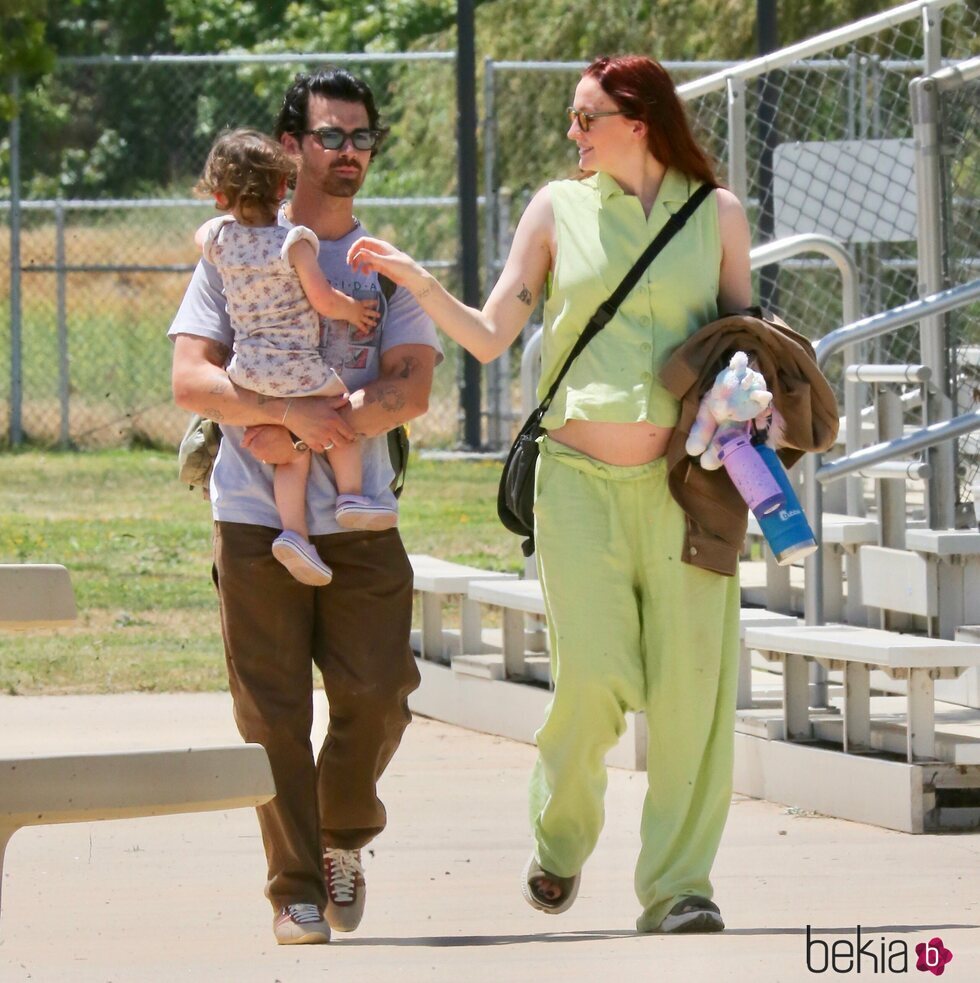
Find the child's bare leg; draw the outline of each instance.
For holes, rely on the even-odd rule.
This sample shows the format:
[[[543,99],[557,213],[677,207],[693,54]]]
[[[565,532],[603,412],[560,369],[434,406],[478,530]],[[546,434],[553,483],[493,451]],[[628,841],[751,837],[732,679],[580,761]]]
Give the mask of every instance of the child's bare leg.
[[[275,466],[273,484],[275,501],[284,530],[295,532],[308,540],[308,527],[306,519],[306,504],[307,486],[311,463],[311,456],[309,452],[299,455],[293,462]]]
[[[338,493],[335,513],[337,522],[342,528],[369,530],[389,529],[397,524],[397,511],[383,500],[367,497],[363,494],[361,446],[356,443],[344,447],[336,446],[326,454],[333,470]]]
[[[361,446],[359,440],[348,444],[335,444],[330,450],[326,451],[326,456],[334,473],[335,483],[339,494],[347,494],[362,495],[362,459]]]
[[[311,463],[311,455],[305,452],[290,463],[275,466],[273,482],[274,496],[283,526],[283,533],[273,541],[272,553],[299,582],[318,587],[329,584],[332,578],[332,571],[322,560],[314,546],[309,542],[306,515],[306,502],[307,484]]]

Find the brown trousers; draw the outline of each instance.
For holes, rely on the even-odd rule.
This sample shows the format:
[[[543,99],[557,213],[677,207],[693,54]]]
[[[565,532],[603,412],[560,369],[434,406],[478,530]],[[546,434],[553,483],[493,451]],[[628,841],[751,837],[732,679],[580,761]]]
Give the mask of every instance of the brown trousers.
[[[275,907],[298,901],[326,905],[322,866],[322,846],[352,849],[363,846],[385,827],[386,814],[375,787],[411,718],[406,699],[420,682],[409,642],[412,606],[412,570],[398,532],[351,532],[311,538],[334,574],[332,584],[318,589],[298,583],[272,555],[271,545],[279,530],[253,525],[217,521],[214,528],[214,576],[220,599],[222,628],[236,723],[243,739],[266,747],[277,789],[277,797],[257,810],[268,863],[267,895]],[[315,762],[311,746],[313,665],[320,670],[330,708],[327,736]]]

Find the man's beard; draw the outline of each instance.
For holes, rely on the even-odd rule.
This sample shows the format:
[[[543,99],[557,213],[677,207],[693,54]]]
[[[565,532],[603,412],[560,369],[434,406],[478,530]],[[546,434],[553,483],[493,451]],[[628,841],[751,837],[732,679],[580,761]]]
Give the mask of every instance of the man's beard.
[[[355,177],[342,177],[336,174],[332,168],[328,170],[323,179],[323,192],[335,197],[354,197],[361,187],[365,177],[365,173],[356,162],[338,162],[338,166],[355,166],[359,168],[359,174]]]

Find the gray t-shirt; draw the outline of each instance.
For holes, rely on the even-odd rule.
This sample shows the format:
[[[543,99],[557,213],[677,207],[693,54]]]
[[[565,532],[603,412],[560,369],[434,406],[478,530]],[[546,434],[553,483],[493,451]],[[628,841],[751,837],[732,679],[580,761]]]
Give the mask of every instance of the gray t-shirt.
[[[351,392],[378,378],[380,355],[399,344],[427,344],[437,351],[437,364],[443,356],[434,326],[407,290],[399,286],[387,302],[381,292],[375,275],[358,275],[345,263],[348,249],[365,231],[358,225],[345,237],[337,241],[321,240],[318,261],[331,285],[357,299],[376,296],[384,314],[378,328],[368,335],[357,334],[347,322],[321,318],[320,350],[324,360],[338,371]],[[210,484],[214,520],[282,528],[274,500],[272,484],[273,468],[259,462],[240,446],[245,428],[222,425],[223,436]],[[202,259],[197,266],[168,334],[171,339],[182,334],[210,338],[232,349],[234,336],[227,311],[221,277],[213,266]],[[307,492],[307,518],[311,536],[343,531],[334,520],[336,491],[327,457],[314,453]],[[363,440],[363,494],[376,497],[394,508],[395,500],[388,487],[393,476],[385,435]]]

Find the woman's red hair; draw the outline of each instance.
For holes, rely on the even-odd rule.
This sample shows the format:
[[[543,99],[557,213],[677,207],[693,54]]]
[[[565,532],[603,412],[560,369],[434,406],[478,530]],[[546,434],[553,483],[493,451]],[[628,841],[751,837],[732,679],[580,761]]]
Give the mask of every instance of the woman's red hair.
[[[667,167],[673,167],[685,174],[712,185],[718,184],[710,161],[693,136],[684,107],[676,93],[675,86],[668,72],[657,62],[644,56],[629,55],[616,57],[600,57],[587,67],[582,76],[594,78],[628,118],[646,123],[648,148],[654,157]]]

